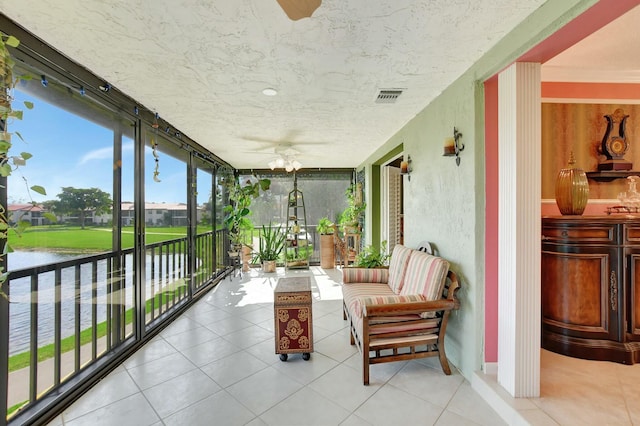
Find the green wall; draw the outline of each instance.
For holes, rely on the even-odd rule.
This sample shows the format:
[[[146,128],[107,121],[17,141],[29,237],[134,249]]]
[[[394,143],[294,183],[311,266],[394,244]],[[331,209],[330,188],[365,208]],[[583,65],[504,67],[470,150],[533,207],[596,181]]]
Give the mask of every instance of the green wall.
[[[439,254],[450,261],[451,267],[461,278],[462,288],[459,293],[462,308],[452,315],[447,333],[447,356],[468,380],[474,371],[481,369],[483,357],[484,313],[484,173],[484,144],[483,81],[495,74],[594,3],[596,0],[548,1],[502,40],[413,119],[403,127],[361,165],[366,171],[366,189],[368,198],[366,241],[380,241],[380,213],[379,198],[372,191],[379,195],[380,167],[398,148],[411,157],[413,170],[410,181],[404,180],[405,246],[414,247],[421,241],[427,240],[435,244]],[[461,154],[461,164],[457,167],[453,157],[442,156],[445,137],[452,137],[454,125],[461,132],[465,149]]]

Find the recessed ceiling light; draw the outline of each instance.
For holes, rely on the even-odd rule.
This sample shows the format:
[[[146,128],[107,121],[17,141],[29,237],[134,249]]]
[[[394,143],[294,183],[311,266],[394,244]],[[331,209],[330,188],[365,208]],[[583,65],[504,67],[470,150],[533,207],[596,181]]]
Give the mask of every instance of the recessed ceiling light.
[[[270,88],[267,88],[263,89],[262,93],[267,96],[274,96],[278,93],[276,89]]]

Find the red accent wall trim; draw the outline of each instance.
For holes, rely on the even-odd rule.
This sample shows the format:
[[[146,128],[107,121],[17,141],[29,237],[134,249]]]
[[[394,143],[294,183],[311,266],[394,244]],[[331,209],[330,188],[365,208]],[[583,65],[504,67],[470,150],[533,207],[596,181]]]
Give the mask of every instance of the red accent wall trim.
[[[640,99],[640,84],[624,83],[581,83],[559,82],[543,82],[541,90],[543,98],[587,99],[636,99]]]
[[[570,47],[630,10],[640,4],[640,0],[601,0],[533,48],[521,56],[516,62],[534,62],[543,63]]]

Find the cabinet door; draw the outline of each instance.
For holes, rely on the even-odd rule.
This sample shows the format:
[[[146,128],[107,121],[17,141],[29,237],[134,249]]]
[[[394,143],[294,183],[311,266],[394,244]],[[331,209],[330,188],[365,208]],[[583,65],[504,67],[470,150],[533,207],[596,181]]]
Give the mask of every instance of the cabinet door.
[[[570,337],[594,339],[620,340],[619,314],[620,308],[619,298],[620,286],[624,277],[620,277],[620,267],[618,263],[617,248],[613,246],[564,246],[549,243],[543,244],[542,257],[541,285],[543,331]]]

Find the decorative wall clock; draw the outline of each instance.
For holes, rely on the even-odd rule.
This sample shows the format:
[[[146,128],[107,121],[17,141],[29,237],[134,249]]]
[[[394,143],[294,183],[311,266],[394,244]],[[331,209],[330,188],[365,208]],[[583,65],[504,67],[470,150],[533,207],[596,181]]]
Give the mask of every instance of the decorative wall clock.
[[[626,119],[630,116],[625,114],[622,109],[616,109],[613,114],[606,115],[604,116],[607,121],[607,127],[599,150],[601,154],[605,156],[605,160],[601,161],[598,166],[598,170],[632,170],[632,163],[625,160],[624,156],[627,152],[629,148],[625,132]],[[617,134],[614,132],[617,125]]]

